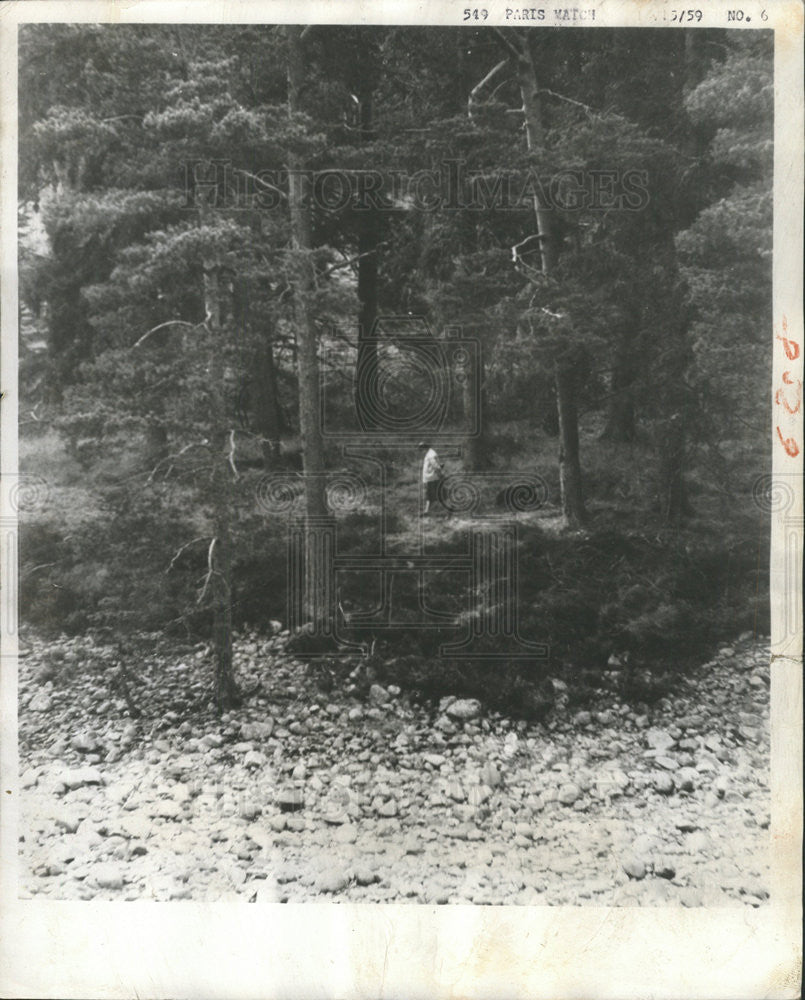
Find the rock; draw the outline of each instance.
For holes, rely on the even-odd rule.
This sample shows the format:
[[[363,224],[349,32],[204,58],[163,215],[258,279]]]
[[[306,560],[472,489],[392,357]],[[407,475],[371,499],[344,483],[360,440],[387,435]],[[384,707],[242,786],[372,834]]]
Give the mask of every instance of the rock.
[[[379,807],[377,811],[379,815],[388,818],[396,817],[398,813],[398,807],[396,801],[392,799],[390,799]]]
[[[178,802],[166,799],[164,800],[159,800],[151,804],[148,814],[153,817],[157,817],[174,820],[179,819],[182,815],[182,809]]]
[[[676,874],[676,868],[669,858],[659,858],[654,861],[653,867],[654,875],[660,878],[669,879],[673,879]]]
[[[470,805],[477,807],[487,801],[491,795],[491,788],[486,785],[476,785],[470,787],[468,794],[468,801]]]
[[[585,726],[590,724],[592,720],[592,714],[588,711],[578,711],[573,717],[573,724],[580,726]]]
[[[442,754],[426,753],[422,757],[423,761],[432,767],[438,769],[446,762],[446,758]]]
[[[348,823],[339,827],[333,834],[333,840],[339,843],[348,844],[353,844],[357,841],[358,833],[358,828],[353,824]]]
[[[501,783],[501,776],[495,765],[491,763],[486,763],[480,773],[481,783],[492,788],[498,787]]]
[[[558,792],[558,801],[564,805],[573,805],[581,795],[581,790],[577,785],[570,783],[562,786]]]
[[[655,790],[664,795],[669,795],[673,793],[675,786],[674,779],[668,773],[660,772],[655,775],[652,782]]]
[[[735,656],[735,649],[731,647],[726,647],[721,649],[719,655],[724,659],[731,658]]]
[[[274,721],[271,720],[247,723],[243,723],[241,727],[241,735],[244,740],[253,740],[266,739],[272,735],[274,728]]]
[[[348,822],[349,816],[347,812],[343,809],[332,809],[323,815],[324,822],[330,825],[341,825]]]
[[[94,735],[87,733],[78,733],[71,739],[70,744],[72,748],[82,753],[92,753],[97,752],[100,748],[99,742]]]
[[[286,817],[283,815],[274,815],[268,818],[268,826],[275,832],[282,832],[286,827]]]
[[[260,881],[251,901],[257,904],[272,904],[281,902],[281,893],[274,881],[269,879],[265,879]]]
[[[647,857],[657,853],[661,849],[662,843],[658,837],[651,834],[641,834],[634,839],[630,846],[631,856],[640,857]]]
[[[104,784],[104,778],[101,772],[97,768],[91,767],[81,767],[79,768],[66,770],[59,775],[59,779],[68,789],[72,790],[89,785],[99,785]]]
[[[659,729],[653,728],[647,731],[645,735],[646,745],[653,749],[660,750],[666,750],[673,746],[675,742],[674,738],[668,731]]]
[[[477,718],[481,713],[481,703],[476,699],[457,699],[448,705],[445,710],[445,714],[451,719],[459,721],[465,721]]]
[[[659,756],[655,758],[655,762],[660,766],[667,770],[671,771],[678,770],[680,766],[679,762],[676,759],[665,756]]]
[[[385,705],[390,699],[388,691],[379,684],[372,684],[369,693],[369,699],[372,704],[380,706],[381,705]]]
[[[694,768],[686,767],[681,769],[675,776],[675,780],[678,787],[681,791],[689,792],[695,790],[698,773]]]
[[[220,734],[208,733],[203,736],[199,741],[201,746],[206,749],[211,749],[220,748],[223,744],[223,738]]]
[[[75,833],[81,822],[81,816],[77,813],[70,810],[67,810],[58,812],[53,816],[53,820],[56,827],[69,833]]]
[[[262,810],[260,805],[256,802],[252,800],[245,800],[240,803],[238,811],[240,817],[245,819],[248,821],[252,821],[258,817]]]
[[[640,880],[644,878],[646,874],[646,865],[641,859],[635,856],[630,856],[622,861],[622,867],[625,873],[631,878],[636,880]]]
[[[259,751],[251,750],[245,754],[243,762],[245,767],[250,768],[259,768],[265,766],[267,759],[265,755]]]
[[[50,710],[52,706],[52,700],[50,696],[47,692],[41,690],[36,692],[28,704],[28,709],[35,712],[46,712]]]
[[[356,883],[361,886],[367,886],[377,882],[380,880],[379,875],[366,866],[362,866],[355,869],[354,876]]]
[[[19,784],[21,790],[24,790],[35,787],[38,783],[39,777],[36,770],[32,768],[28,768],[21,774]]]
[[[354,707],[349,710],[347,718],[351,722],[356,722],[362,719],[363,715],[363,710],[359,707]]]
[[[123,888],[124,879],[122,872],[118,866],[111,863],[102,863],[94,866],[91,875],[92,881],[100,888],[117,890]]]
[[[446,790],[447,796],[457,802],[463,802],[466,797],[464,790],[460,783],[454,781],[449,784]]]
[[[277,804],[282,812],[293,812],[298,811],[304,808],[304,795],[299,789],[291,788],[285,788],[278,791],[276,798]]]
[[[711,846],[710,838],[702,831],[695,831],[685,838],[685,849],[690,852],[695,854],[707,852]]]
[[[316,889],[320,892],[333,893],[337,893],[343,890],[348,885],[348,878],[343,872],[333,870],[322,873],[316,881]]]

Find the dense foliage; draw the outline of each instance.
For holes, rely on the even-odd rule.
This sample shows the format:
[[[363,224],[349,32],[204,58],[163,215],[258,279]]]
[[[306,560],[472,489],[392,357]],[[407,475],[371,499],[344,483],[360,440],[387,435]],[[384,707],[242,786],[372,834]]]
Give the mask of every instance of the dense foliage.
[[[572,678],[605,670],[612,655],[629,664],[630,684],[645,667],[667,673],[693,659],[714,639],[765,625],[763,553],[751,485],[765,468],[770,376],[772,47],[766,33],[456,29],[320,27],[297,33],[278,27],[29,25],[21,35],[21,376],[27,392],[21,424],[25,466],[49,479],[51,506],[30,516],[22,537],[22,598],[28,622],[47,630],[163,630],[227,643],[226,629],[284,619],[285,525],[259,500],[263,471],[319,464],[309,431],[296,443],[313,406],[303,364],[306,342],[337,363],[322,370],[329,400],[349,411],[355,367],[368,362],[366,336],[377,316],[422,316],[433,332],[455,325],[481,346],[482,433],[464,443],[466,469],[538,473],[548,485],[548,505],[520,528],[518,612],[525,634],[550,645],[549,662],[507,664],[495,695],[514,706],[549,671]],[[491,697],[488,669],[438,660],[436,632],[366,633],[387,676],[432,695],[461,689]],[[413,453],[389,454],[389,524],[404,543],[416,515]],[[455,614],[486,599],[455,578],[434,574],[428,586],[451,597]],[[373,532],[360,513],[340,523],[340,544],[364,544]],[[567,505],[567,459],[578,462],[579,504]],[[339,470],[347,459],[325,440],[321,463]],[[371,604],[374,581],[348,595],[355,608]],[[434,544],[458,547],[461,529],[446,526]],[[401,582],[397,596],[404,617],[417,603]],[[450,421],[466,419],[471,400],[454,399]],[[287,172],[301,167],[310,182],[297,188]],[[522,99],[530,80],[537,98],[530,114]]]

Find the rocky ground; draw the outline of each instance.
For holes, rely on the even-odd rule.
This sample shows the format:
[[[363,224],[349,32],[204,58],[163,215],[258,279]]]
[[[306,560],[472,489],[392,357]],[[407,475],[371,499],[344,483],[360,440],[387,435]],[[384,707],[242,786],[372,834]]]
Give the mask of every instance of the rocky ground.
[[[236,645],[236,668],[250,696],[240,710],[219,718],[203,705],[205,651],[200,648],[151,656],[141,654],[121,673],[120,651],[82,639],[45,642],[31,637],[20,663],[20,895],[60,899],[404,902],[454,904],[761,906],[768,898],[769,798],[768,647],[745,635],[679,683],[678,694],[650,706],[621,704],[614,694],[602,695],[593,712],[558,707],[542,724],[524,724],[487,713],[477,702],[445,699],[437,712],[411,704],[403,691],[374,685],[365,700],[336,685],[325,694],[311,669],[287,656],[282,638],[242,637]]]

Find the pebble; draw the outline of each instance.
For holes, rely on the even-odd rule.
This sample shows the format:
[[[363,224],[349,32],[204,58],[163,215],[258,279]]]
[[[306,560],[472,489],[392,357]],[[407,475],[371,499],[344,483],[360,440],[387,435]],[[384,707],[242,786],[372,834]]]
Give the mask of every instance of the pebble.
[[[564,805],[573,805],[581,795],[581,789],[575,784],[570,783],[560,787],[558,794],[558,801]]]

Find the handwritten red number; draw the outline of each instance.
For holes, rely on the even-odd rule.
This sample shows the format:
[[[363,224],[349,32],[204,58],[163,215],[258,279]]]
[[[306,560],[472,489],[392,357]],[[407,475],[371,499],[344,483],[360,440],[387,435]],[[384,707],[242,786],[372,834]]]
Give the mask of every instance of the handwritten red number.
[[[793,438],[784,438],[778,425],[776,430],[784,449],[789,456],[793,458],[799,454],[799,448],[796,442]]]

